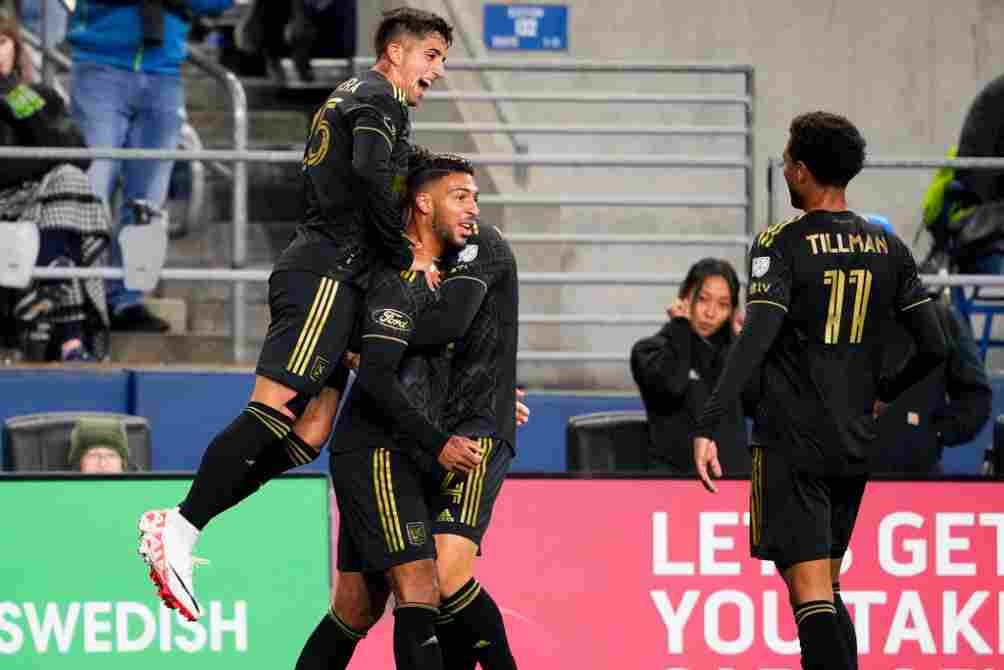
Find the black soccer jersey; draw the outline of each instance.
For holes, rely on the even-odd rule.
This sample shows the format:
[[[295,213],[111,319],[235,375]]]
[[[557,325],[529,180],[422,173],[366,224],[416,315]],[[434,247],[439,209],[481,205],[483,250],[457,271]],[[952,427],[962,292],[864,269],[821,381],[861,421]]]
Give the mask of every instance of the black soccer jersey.
[[[442,392],[433,389],[445,387],[445,375],[431,362],[408,347],[414,336],[417,319],[436,298],[421,273],[381,270],[374,273],[372,285],[363,308],[360,362],[356,383],[340,416],[333,450],[340,453],[362,448],[384,448],[402,450],[421,449],[435,456],[449,437],[435,425],[441,413]]]
[[[455,343],[451,368],[449,393],[444,406],[443,424],[453,433],[483,437],[495,437],[515,448],[515,420],[514,411],[518,338],[518,313],[519,295],[517,264],[511,248],[497,227],[485,227],[469,239],[467,246],[458,253],[447,273],[442,290],[447,292],[451,281],[473,281],[483,283],[487,290],[480,307],[466,333]]]
[[[882,334],[887,321],[929,303],[909,250],[897,237],[851,213],[818,211],[770,227],[757,237],[749,253],[747,304],[750,309],[781,312],[784,318],[764,357],[760,371],[760,401],[755,433],[773,449],[785,450],[795,463],[832,472],[862,466],[868,442],[875,437],[867,426],[878,391],[881,364]],[[697,435],[713,435],[713,408],[703,413]],[[726,370],[715,396],[724,393]]]
[[[378,72],[371,70],[340,84],[317,111],[313,119],[303,159],[302,183],[305,208],[302,222],[294,239],[278,260],[275,270],[303,270],[325,275],[344,274],[346,268],[332,269],[336,265],[347,265],[349,270],[370,264],[375,256],[398,270],[408,270],[413,256],[403,232],[400,204],[410,151],[410,119],[404,92],[394,86]]]

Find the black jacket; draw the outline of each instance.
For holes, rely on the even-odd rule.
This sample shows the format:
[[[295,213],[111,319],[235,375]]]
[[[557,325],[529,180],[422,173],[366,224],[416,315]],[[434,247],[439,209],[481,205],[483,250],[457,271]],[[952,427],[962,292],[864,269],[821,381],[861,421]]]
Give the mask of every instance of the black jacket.
[[[4,98],[0,96],[0,146],[64,147],[86,147],[82,134],[68,115],[65,104],[59,94],[52,88],[39,84],[31,84],[30,88],[45,103],[26,116],[18,117]],[[31,158],[3,159],[4,166],[0,173],[0,189],[17,186],[25,182],[38,181],[49,171],[60,164],[71,163],[85,170],[90,162],[86,160],[69,161],[60,159]],[[0,82],[0,93],[7,94],[10,87]]]
[[[876,472],[923,473],[937,469],[943,447],[951,447],[971,441],[985,424],[991,414],[992,392],[978,347],[967,326],[952,307],[939,300],[934,304],[949,347],[948,359],[889,406],[878,422],[879,435],[872,461],[872,470]],[[890,345],[882,363],[887,374],[894,372],[910,357],[914,346],[908,334],[898,327],[889,335]]]
[[[676,317],[663,326],[659,332],[636,343],[631,351],[631,370],[646,409],[649,425],[649,468],[684,473],[694,473],[692,438],[698,416],[717,382],[733,340],[731,328],[728,324],[707,341],[694,332],[686,318]],[[751,468],[746,426],[741,406],[729,409],[729,424],[735,427],[718,441],[719,459],[726,475],[750,474]]]
[[[957,153],[957,157],[1004,157],[1004,75],[1000,75],[987,84],[974,99],[966,115],[960,134]],[[1004,175],[999,172],[983,170],[961,170],[956,170],[956,176],[968,190],[976,195],[982,203],[986,203],[1004,200]]]

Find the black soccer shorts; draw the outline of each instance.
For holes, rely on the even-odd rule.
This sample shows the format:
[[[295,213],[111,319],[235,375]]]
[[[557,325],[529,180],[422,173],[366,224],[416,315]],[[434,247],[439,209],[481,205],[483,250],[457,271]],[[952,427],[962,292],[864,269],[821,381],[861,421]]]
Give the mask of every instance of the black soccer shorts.
[[[271,319],[256,369],[256,374],[269,378],[303,394],[313,396],[319,394],[335,367],[339,365],[349,342],[363,295],[357,286],[348,282],[307,272],[291,271],[278,271],[269,277],[269,306]]]
[[[754,445],[750,495],[750,523],[749,532],[752,557],[774,561],[781,570],[797,563],[813,560],[842,558],[848,547],[867,481],[867,475],[838,476],[818,475],[792,466],[783,453]]]
[[[441,471],[430,504],[433,517],[432,534],[451,534],[466,537],[479,546],[487,530],[494,506],[514,456],[513,450],[506,442],[489,438],[478,438],[479,442],[484,450],[484,458],[477,468],[465,475]]]
[[[393,566],[424,559],[434,559],[436,555],[423,483],[425,475],[410,454],[381,448],[363,448],[331,455],[330,467],[339,513],[338,554],[338,569],[345,572],[384,572]]]

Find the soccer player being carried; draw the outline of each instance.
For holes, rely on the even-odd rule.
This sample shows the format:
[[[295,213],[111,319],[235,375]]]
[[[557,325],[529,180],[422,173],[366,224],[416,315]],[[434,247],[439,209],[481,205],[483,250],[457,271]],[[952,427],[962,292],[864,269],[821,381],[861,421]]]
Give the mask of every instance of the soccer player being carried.
[[[415,440],[394,438],[387,432],[390,418],[380,415],[381,405],[373,402],[376,429],[390,447],[356,456],[343,452],[359,448],[365,396],[350,396],[337,427],[332,468],[342,519],[339,534],[339,577],[331,610],[321,620],[300,655],[296,670],[338,670],[346,667],[357,644],[383,613],[389,592],[381,570],[388,560],[418,552],[435,556],[439,604],[436,632],[447,670],[472,670],[477,662],[487,670],[515,670],[515,665],[499,607],[475,577],[475,560],[503,482],[514,456],[516,426],[528,417],[515,396],[519,300],[517,262],[509,244],[495,227],[479,228],[465,246],[444,259],[445,278],[438,299],[415,316],[415,327],[408,333],[409,352],[395,371],[413,398],[420,399],[430,421],[453,433],[476,438],[481,448],[480,462],[464,476],[439,458],[438,465],[425,455],[422,477],[408,473],[407,449]],[[455,159],[439,158],[409,180],[409,199],[416,217],[442,216],[477,191],[468,165]],[[374,350],[374,346],[405,351],[400,334],[372,332],[364,343],[358,382],[363,383],[373,362],[401,360]],[[407,519],[392,503],[390,518],[378,508],[380,491],[401,497],[413,515]],[[370,506],[360,512],[348,501],[360,498]],[[446,356],[435,347],[446,341],[455,341]],[[372,560],[358,547],[372,547]],[[401,597],[398,593],[396,615],[401,617]],[[383,362],[384,375],[396,373]],[[395,653],[399,643],[395,631]]]
[[[822,111],[795,117],[784,154],[784,173],[793,206],[805,213],[789,221],[771,226],[757,237],[749,253],[746,323],[698,422],[693,448],[698,477],[709,491],[717,490],[712,477],[722,476],[715,439],[726,428],[725,413],[752,374],[760,375],[760,396],[754,423],[749,535],[752,557],[774,561],[787,587],[799,633],[803,669],[848,669],[857,667],[856,641],[852,622],[839,594],[839,568],[849,543],[867,479],[869,450],[876,436],[874,420],[880,408],[928,374],[947,354],[944,336],[909,249],[896,236],[847,209],[845,188],[863,166],[866,142],[848,119]],[[917,352],[895,377],[880,379],[882,334],[889,319],[898,319],[914,337]]]
[[[400,201],[411,148],[409,108],[419,104],[428,88],[443,75],[447,51],[452,42],[452,28],[443,18],[425,11],[405,7],[385,14],[375,33],[377,62],[371,70],[339,85],[315,115],[305,149],[303,163],[304,218],[289,246],[282,252],[269,279],[270,324],[257,365],[255,383],[248,406],[207,446],[194,482],[179,508],[147,511],[140,519],[140,552],[164,602],[192,621],[203,613],[194,591],[191,553],[200,531],[216,516],[246,498],[272,476],[315,459],[328,439],[340,392],[327,381],[341,361],[375,264],[423,275],[429,294],[439,281],[432,252],[404,237]]]

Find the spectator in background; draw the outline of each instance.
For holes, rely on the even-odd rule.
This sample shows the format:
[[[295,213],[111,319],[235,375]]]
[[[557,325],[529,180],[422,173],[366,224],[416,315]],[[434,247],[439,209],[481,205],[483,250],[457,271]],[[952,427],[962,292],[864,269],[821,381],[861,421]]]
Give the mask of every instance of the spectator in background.
[[[948,358],[926,377],[908,390],[889,407],[879,406],[879,434],[872,472],[915,473],[942,473],[941,460],[944,447],[954,447],[973,440],[989,419],[992,405],[992,392],[977,344],[959,314],[945,301],[934,296],[935,309],[948,344]],[[888,337],[889,351],[885,358],[886,376],[891,377],[903,367],[916,349],[906,330],[895,325],[894,332]]]
[[[975,97],[965,117],[958,142],[957,157],[1004,157],[1004,74],[989,82]],[[954,173],[963,190],[955,196],[969,206],[983,206],[1004,201],[1004,171],[970,170],[960,169]],[[1004,241],[1000,241],[999,233],[979,245],[979,253],[967,252],[959,260],[959,272],[966,274],[1004,274]],[[1004,229],[1004,221],[998,221],[996,230]],[[970,222],[978,216],[977,212],[972,212]]]
[[[235,33],[236,44],[243,51],[253,54],[261,53],[266,61],[266,68],[270,76],[282,82],[285,78],[280,61],[287,54],[291,57],[301,81],[312,82],[315,78],[310,58],[352,59],[356,54],[358,14],[357,0],[253,0],[251,8],[244,16]]]
[[[41,236],[37,265],[83,266],[104,265],[110,230],[104,206],[94,194],[83,171],[89,162],[34,158],[6,160],[0,174],[0,236],[3,221],[36,221]],[[103,356],[108,319],[102,280],[37,280],[24,290],[8,293],[27,359],[78,361]],[[65,103],[54,89],[29,82],[24,73],[27,61],[17,22],[11,14],[0,14],[0,145],[84,147],[83,136],[67,114]]]
[[[935,291],[931,295],[937,315],[948,344],[948,358],[926,377],[909,389],[888,408],[881,404],[877,405],[879,437],[875,444],[872,471],[905,474],[922,473],[940,473],[943,448],[957,446],[974,439],[989,419],[992,403],[992,392],[979,349],[969,327],[956,310]],[[888,345],[883,357],[884,377],[894,377],[915,352],[915,344],[906,329],[894,322],[886,336]],[[895,235],[894,227],[884,216],[866,213],[865,218]]]
[[[234,0],[146,0],[130,3],[112,0],[78,0],[70,19],[68,40],[72,48],[71,112],[82,129],[88,146],[157,149],[177,148],[184,117],[184,91],[180,68],[187,53],[186,42],[193,16],[216,14],[228,8]],[[123,184],[122,203],[142,201],[160,209],[165,203],[173,161],[120,161],[95,160],[90,170],[90,179],[96,192],[110,205],[121,173]],[[108,304],[113,329],[154,332],[167,331],[168,324],[148,311],[138,291],[126,289],[122,280],[107,281]],[[119,227],[112,239],[112,264],[121,266],[122,258],[116,235],[122,226],[135,223],[135,207],[124,206],[118,219]]]
[[[68,457],[69,466],[74,470],[78,470],[83,474],[104,474],[125,472],[129,463],[129,451],[126,431],[122,422],[118,419],[94,418],[80,418],[71,434],[71,445]]]
[[[739,307],[739,280],[733,267],[725,260],[706,258],[695,263],[689,270],[674,302],[667,310],[670,320],[656,335],[637,341],[631,352],[631,369],[647,412],[650,433],[649,460],[650,467],[680,474],[693,473],[692,433],[701,409],[716,384],[732,342],[742,326],[742,312]],[[741,406],[730,410],[731,440],[719,440],[719,458],[726,472],[733,474],[749,473],[751,469],[746,427]]]

